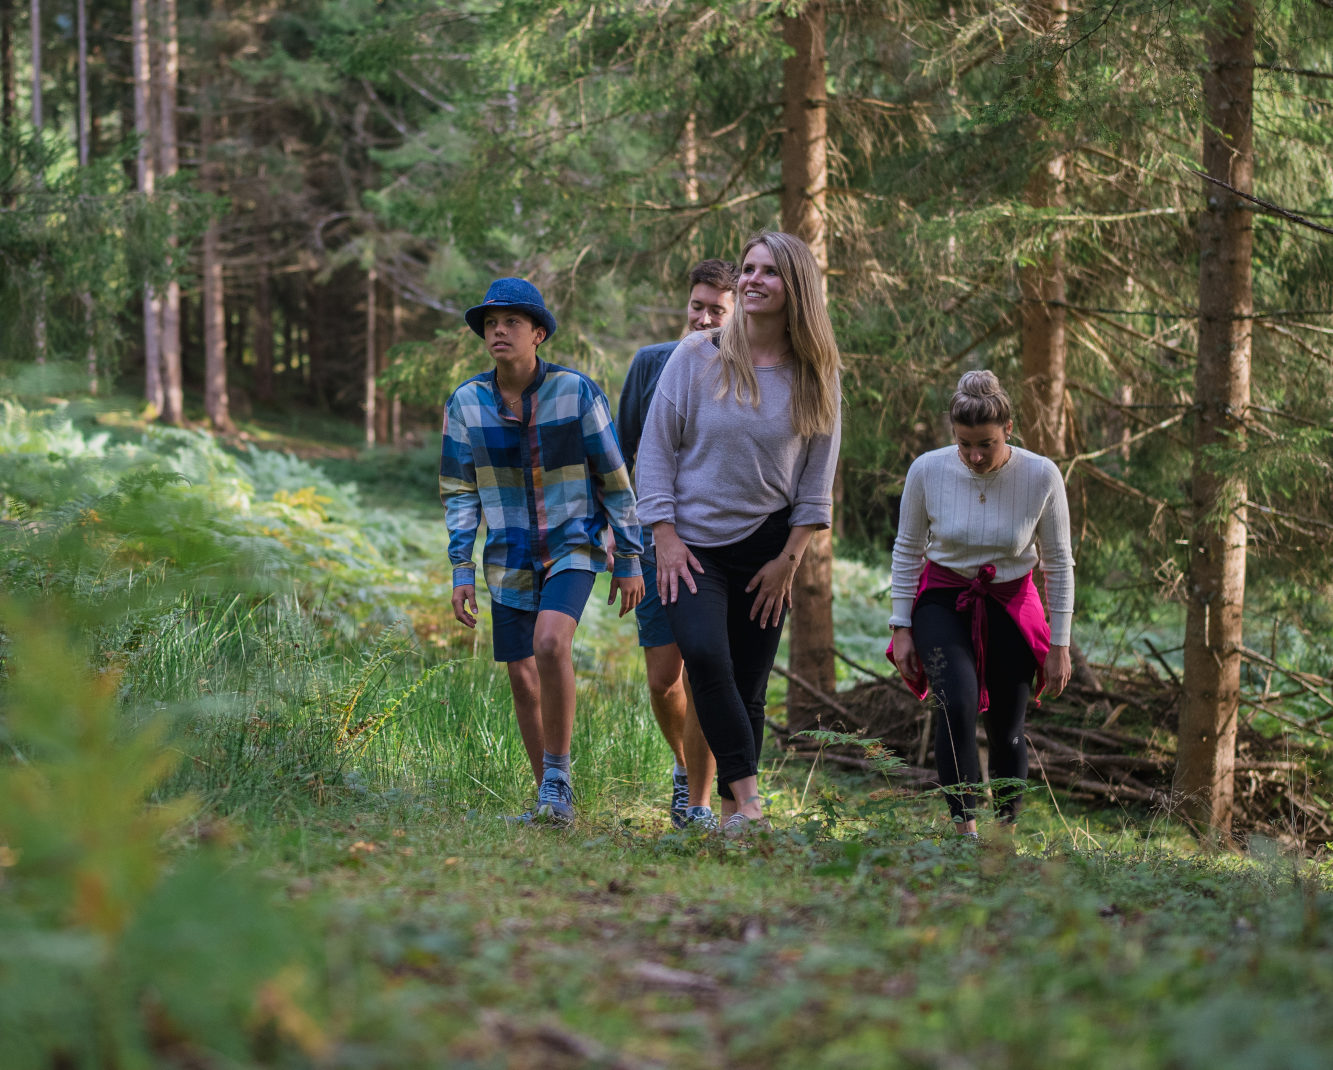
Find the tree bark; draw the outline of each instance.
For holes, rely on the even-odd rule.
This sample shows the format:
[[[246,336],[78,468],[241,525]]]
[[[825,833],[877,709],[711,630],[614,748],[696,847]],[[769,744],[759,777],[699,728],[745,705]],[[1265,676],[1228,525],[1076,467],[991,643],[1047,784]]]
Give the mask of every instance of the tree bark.
[[[137,181],[139,192],[145,197],[151,197],[155,188],[155,163],[152,150],[151,117],[151,67],[147,12],[147,0],[132,0],[131,7],[135,131],[139,139],[137,155]],[[164,410],[161,352],[160,302],[153,286],[149,283],[144,290],[143,303],[144,356],[145,364],[145,398],[154,417]]]
[[[1252,224],[1248,204],[1229,191],[1205,181],[1202,187],[1204,205],[1199,221],[1199,347],[1196,367],[1192,480],[1193,531],[1191,536],[1184,660],[1184,702],[1180,719],[1175,790],[1188,814],[1222,840],[1229,839],[1233,817],[1235,753],[1240,679],[1247,534],[1247,483],[1243,474],[1220,473],[1207,451],[1219,447],[1243,451],[1249,402],[1252,322]],[[1253,6],[1248,0],[1232,3],[1206,35],[1208,61],[1204,74],[1203,171],[1246,194],[1253,190]]]
[[[177,127],[178,34],[176,0],[157,0],[159,21],[162,38],[160,53],[160,77],[158,81],[160,175],[168,180],[177,173],[179,166]],[[179,426],[184,421],[181,342],[181,298],[179,282],[173,277],[166,285],[161,300],[161,358],[163,389],[163,421]],[[169,238],[168,266],[172,267],[176,258],[177,239],[174,233]]]
[[[781,153],[783,229],[805,240],[823,271],[828,267],[825,216],[827,177],[827,107],[825,30],[826,14],[823,2],[808,3],[797,16],[784,19],[784,40],[795,52],[784,63],[784,128]],[[826,529],[812,538],[794,579],[789,640],[791,673],[829,694],[836,689],[836,666],[832,609],[832,536]],[[788,725],[794,732],[815,726],[822,704],[802,688],[788,688]]]
[[[1021,300],[1020,311],[1023,369],[1023,383],[1020,398],[1021,432],[1026,447],[1045,456],[1062,456],[1066,452],[1065,431],[1066,330],[1064,305],[1066,294],[1060,237],[1053,233],[1043,256],[1019,269]],[[1026,190],[1026,201],[1036,209],[1062,205],[1066,158],[1057,152],[1038,162],[1031,173]],[[1033,31],[1043,37],[1063,30],[1068,16],[1067,0],[1029,0],[1029,16]],[[1058,92],[1059,85],[1050,85],[1050,92]]]
[[[205,350],[205,413],[214,430],[226,432],[234,430],[230,416],[227,386],[225,297],[218,219],[214,216],[210,218],[204,233],[202,247],[203,314]],[[207,192],[218,193],[221,187],[220,166],[212,157],[212,149],[215,138],[215,102],[210,95],[208,83],[204,81],[200,88],[200,147],[202,162],[201,185]]]

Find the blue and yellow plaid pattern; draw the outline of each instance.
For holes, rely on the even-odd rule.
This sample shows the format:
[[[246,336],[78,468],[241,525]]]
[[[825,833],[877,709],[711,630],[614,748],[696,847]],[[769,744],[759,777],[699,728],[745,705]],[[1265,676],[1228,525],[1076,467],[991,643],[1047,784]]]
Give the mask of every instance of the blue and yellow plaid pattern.
[[[522,417],[514,416],[502,401],[494,369],[462,383],[449,400],[445,412],[439,486],[450,536],[449,550],[454,586],[475,584],[474,546],[482,518],[488,527],[482,556],[485,581],[493,599],[514,609],[537,609],[542,579],[565,569],[607,570],[601,535],[609,522],[616,541],[614,574],[623,578],[640,575],[641,536],[630,479],[612,423],[609,402],[599,386],[580,372],[538,360],[537,376],[522,395]]]

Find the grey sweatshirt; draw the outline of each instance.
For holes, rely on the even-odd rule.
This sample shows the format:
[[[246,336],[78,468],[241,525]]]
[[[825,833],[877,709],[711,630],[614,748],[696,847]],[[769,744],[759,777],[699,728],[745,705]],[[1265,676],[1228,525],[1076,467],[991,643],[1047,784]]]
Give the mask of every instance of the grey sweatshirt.
[[[757,409],[748,400],[738,403],[731,389],[719,400],[717,350],[708,332],[696,332],[679,343],[658,380],[639,447],[636,471],[639,518],[644,525],[670,521],[683,542],[702,547],[727,546],[754,534],[768,515],[791,506],[790,526],[829,527],[832,511],[832,489],[840,439],[840,416],[831,434],[801,437],[793,432],[790,415],[791,366],[756,368],[761,400]]]

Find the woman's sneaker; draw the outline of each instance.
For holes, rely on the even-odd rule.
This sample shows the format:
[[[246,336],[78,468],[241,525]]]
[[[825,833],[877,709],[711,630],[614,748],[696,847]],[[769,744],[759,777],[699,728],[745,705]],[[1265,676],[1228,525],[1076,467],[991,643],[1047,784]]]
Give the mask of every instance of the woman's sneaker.
[[[740,839],[753,833],[773,831],[768,817],[751,818],[740,812],[736,812],[727,818],[722,827],[723,835],[730,839]]]
[[[687,774],[673,773],[672,780],[672,792],[670,808],[670,816],[672,824],[676,829],[684,829],[689,823],[688,815],[689,803],[689,787]]]
[[[563,826],[571,824],[574,818],[574,808],[572,804],[572,791],[567,775],[560,770],[552,768],[545,771],[538,793],[535,820]]]
[[[718,828],[718,818],[709,806],[689,806],[685,812],[685,827],[692,827],[712,831]]]

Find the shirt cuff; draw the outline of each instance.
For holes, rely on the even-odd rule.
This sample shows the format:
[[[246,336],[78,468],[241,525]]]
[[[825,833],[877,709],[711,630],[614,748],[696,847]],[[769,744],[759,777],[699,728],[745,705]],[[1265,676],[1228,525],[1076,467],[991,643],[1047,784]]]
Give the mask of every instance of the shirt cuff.
[[[1052,646],[1069,646],[1071,642],[1072,622],[1072,612],[1052,614],[1050,618],[1051,637],[1050,641]]]
[[[627,555],[617,552],[614,559],[613,576],[617,578],[633,578],[643,575],[639,555]]]
[[[475,587],[475,564],[470,563],[455,566],[453,572],[453,586],[455,589],[461,586],[471,585]]]

